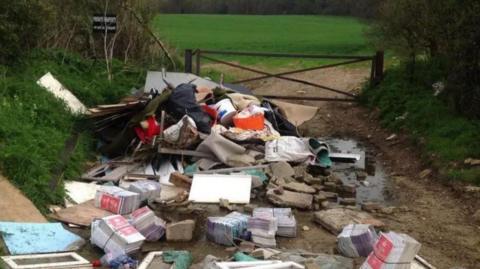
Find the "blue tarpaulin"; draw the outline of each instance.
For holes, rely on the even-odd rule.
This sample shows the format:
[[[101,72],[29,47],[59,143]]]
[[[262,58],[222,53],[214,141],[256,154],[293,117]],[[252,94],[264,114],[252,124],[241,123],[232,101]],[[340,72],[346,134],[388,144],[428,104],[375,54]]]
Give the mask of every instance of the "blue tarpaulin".
[[[78,250],[85,242],[82,238],[64,229],[61,223],[27,223],[5,222],[0,222],[0,232],[7,247],[11,255],[45,253],[72,251]]]

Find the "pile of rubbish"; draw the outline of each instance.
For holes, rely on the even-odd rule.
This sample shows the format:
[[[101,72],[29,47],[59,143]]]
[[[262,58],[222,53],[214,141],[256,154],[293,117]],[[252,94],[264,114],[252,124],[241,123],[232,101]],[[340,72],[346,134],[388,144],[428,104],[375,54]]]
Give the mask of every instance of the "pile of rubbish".
[[[359,155],[346,152],[332,152],[328,143],[313,137],[301,137],[296,127],[315,116],[317,108],[258,98],[244,88],[232,88],[189,74],[180,73],[148,72],[145,88],[134,91],[118,103],[79,109],[77,101],[64,100],[71,109],[87,116],[98,139],[99,161],[82,175],[79,180],[64,183],[68,197],[66,208],[53,211],[51,217],[71,227],[90,227],[90,242],[106,254],[95,264],[115,268],[164,268],[153,264],[174,264],[174,268],[188,268],[192,263],[192,255],[187,251],[166,251],[152,252],[139,263],[138,254],[144,242],[169,241],[189,242],[202,237],[217,244],[238,249],[231,260],[208,256],[195,268],[312,268],[309,264],[327,268],[354,268],[354,258],[364,257],[362,268],[409,268],[413,264],[418,264],[419,268],[434,268],[417,256],[421,244],[407,235],[395,233],[376,233],[384,224],[359,208],[355,199],[356,185],[347,184],[329,169],[338,162],[360,162]],[[278,250],[277,237],[296,238],[298,231],[295,210],[314,211],[314,221],[338,237],[338,251],[343,256],[312,253],[296,250]],[[207,216],[205,220],[190,218],[171,218],[166,209],[174,210],[202,204],[216,205],[229,213]],[[62,98],[57,92],[65,89],[50,75],[48,81],[42,80],[48,90]],[[1,258],[13,269],[15,255]],[[362,209],[372,212],[379,208],[366,203]],[[40,251],[31,250],[14,254],[33,254],[44,253],[39,245]],[[0,231],[3,235],[9,226],[0,224]],[[73,254],[81,266],[84,259]],[[198,230],[205,231],[205,235],[195,236]],[[11,251],[15,247],[7,241],[7,246]],[[358,180],[365,180],[365,176],[358,175]]]

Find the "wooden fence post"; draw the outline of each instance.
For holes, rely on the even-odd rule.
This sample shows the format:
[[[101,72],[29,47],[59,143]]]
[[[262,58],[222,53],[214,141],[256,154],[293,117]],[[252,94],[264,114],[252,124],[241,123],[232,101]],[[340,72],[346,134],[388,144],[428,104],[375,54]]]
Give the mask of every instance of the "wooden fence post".
[[[378,51],[376,52],[375,61],[375,82],[378,83],[383,79],[384,71],[384,51]]]
[[[201,67],[201,63],[200,56],[201,58],[201,53],[200,49],[197,49],[196,52],[196,67],[195,65],[196,69],[195,73],[198,77],[200,74]]]
[[[192,73],[192,51],[191,49],[187,49],[186,48],[184,58],[185,56],[184,65],[184,72],[187,73]]]

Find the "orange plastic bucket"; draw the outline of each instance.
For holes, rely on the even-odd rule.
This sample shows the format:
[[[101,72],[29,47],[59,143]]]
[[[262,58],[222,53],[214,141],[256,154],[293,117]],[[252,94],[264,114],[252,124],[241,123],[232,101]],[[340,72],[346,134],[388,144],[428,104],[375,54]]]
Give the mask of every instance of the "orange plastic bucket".
[[[243,118],[237,116],[233,117],[233,122],[235,126],[235,127],[247,130],[263,130],[264,128],[264,115],[262,114],[256,114],[249,117]]]

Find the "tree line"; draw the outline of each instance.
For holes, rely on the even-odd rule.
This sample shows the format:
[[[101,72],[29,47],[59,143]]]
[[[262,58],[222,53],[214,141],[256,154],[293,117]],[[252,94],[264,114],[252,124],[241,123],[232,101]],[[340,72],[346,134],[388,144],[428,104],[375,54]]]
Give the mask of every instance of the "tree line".
[[[376,7],[382,0],[201,0],[160,0],[153,3],[155,9],[164,13],[180,13],[227,14],[252,14],[261,15],[284,14],[321,14],[336,15],[355,16],[365,18],[371,18],[375,15]]]
[[[480,118],[480,0],[385,0],[379,8],[378,16],[370,30],[370,37],[379,48],[392,50],[403,59],[406,66],[407,73],[412,80],[416,79],[429,85],[437,81],[443,82],[446,90],[439,96],[458,111],[470,117]],[[426,73],[424,67],[420,71],[420,65],[428,67]]]

